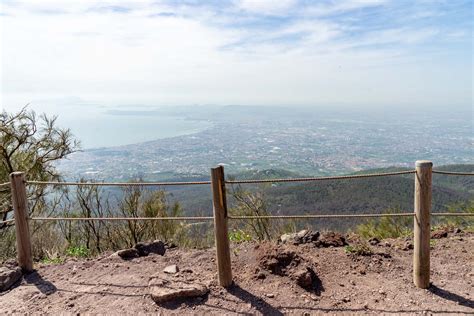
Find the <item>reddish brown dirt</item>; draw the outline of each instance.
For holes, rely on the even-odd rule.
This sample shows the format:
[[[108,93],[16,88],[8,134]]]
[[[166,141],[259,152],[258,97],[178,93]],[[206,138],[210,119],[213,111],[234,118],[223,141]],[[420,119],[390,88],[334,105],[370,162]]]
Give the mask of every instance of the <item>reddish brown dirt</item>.
[[[375,314],[425,313],[440,314],[474,314],[473,288],[474,234],[461,233],[436,240],[432,250],[432,287],[427,290],[418,289],[412,285],[412,250],[403,250],[406,240],[388,240],[371,247],[377,255],[367,256],[355,256],[346,254],[343,248],[316,248],[309,244],[297,246],[278,246],[274,244],[243,244],[233,247],[232,258],[235,285],[227,290],[217,286],[214,250],[189,250],[171,249],[164,256],[152,255],[127,261],[114,256],[85,261],[70,261],[59,265],[39,265],[36,272],[26,277],[20,285],[7,292],[0,294],[0,314],[23,314],[27,313],[44,314],[76,314],[91,313],[124,314],[151,313],[174,314],[208,313],[219,314],[264,314],[269,315],[290,314],[342,313]],[[188,299],[159,306],[149,298],[147,285],[150,277],[170,264],[177,264],[182,271],[175,278],[209,284],[210,292],[205,298]],[[316,275],[309,291],[297,285],[295,277],[297,270],[311,265]],[[293,254],[283,260],[288,260],[274,275],[264,262],[270,262],[274,256],[284,252]]]

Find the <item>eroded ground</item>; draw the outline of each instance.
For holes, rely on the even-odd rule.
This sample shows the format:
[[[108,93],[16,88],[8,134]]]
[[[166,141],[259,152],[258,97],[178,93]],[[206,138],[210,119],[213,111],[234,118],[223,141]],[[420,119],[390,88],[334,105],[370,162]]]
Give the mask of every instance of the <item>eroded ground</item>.
[[[375,254],[368,256],[348,255],[343,247],[315,248],[313,244],[293,245],[259,244],[249,243],[233,246],[232,260],[235,285],[227,290],[217,286],[215,256],[214,250],[192,250],[170,249],[163,256],[151,255],[126,261],[116,256],[105,256],[91,260],[71,260],[59,265],[39,265],[36,272],[25,277],[21,284],[0,295],[0,314],[48,313],[52,314],[105,313],[109,314],[140,313],[186,314],[191,313],[265,314],[269,315],[317,313],[326,312],[371,314],[388,313],[411,313],[474,314],[473,292],[474,234],[458,233],[434,241],[431,258],[432,286],[429,290],[418,289],[412,285],[412,250],[406,248],[407,240],[385,240],[371,247]],[[162,273],[163,268],[174,263],[182,270],[169,278],[189,282],[194,282],[208,286],[210,290],[207,296],[158,305],[150,298],[148,284],[151,276]],[[302,269],[311,268],[315,274],[310,280],[299,280]],[[284,261],[271,257],[286,252]]]

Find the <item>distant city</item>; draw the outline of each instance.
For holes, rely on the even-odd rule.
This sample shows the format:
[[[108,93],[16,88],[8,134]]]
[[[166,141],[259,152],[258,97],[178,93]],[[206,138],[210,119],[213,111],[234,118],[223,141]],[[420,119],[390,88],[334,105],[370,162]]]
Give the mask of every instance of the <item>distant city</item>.
[[[220,108],[216,107],[178,108],[172,110],[130,114],[130,120],[140,120],[140,115],[153,115],[204,122],[209,127],[195,133],[130,145],[86,150],[74,154],[59,164],[58,168],[70,179],[88,178],[100,180],[126,180],[139,177],[148,180],[188,176],[207,176],[210,168],[220,164],[225,166],[226,171],[234,173],[251,170],[282,169],[303,174],[319,175],[340,174],[375,168],[383,168],[391,166],[412,167],[416,159],[432,159],[436,165],[474,163],[474,144],[472,118],[464,113],[427,113],[420,115],[409,113],[360,112],[322,111],[316,109],[227,106]]]

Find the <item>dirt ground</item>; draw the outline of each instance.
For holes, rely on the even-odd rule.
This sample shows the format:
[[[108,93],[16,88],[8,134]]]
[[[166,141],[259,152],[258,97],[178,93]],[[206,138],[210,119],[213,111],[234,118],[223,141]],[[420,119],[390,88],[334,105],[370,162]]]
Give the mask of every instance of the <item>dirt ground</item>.
[[[412,282],[412,250],[406,248],[407,240],[385,240],[371,247],[375,255],[359,256],[346,253],[343,247],[317,248],[311,244],[295,245],[278,245],[274,243],[246,243],[233,246],[232,260],[235,285],[228,289],[217,286],[215,255],[214,249],[193,250],[169,249],[164,256],[152,255],[125,261],[117,256],[106,255],[92,260],[70,260],[63,264],[37,265],[37,271],[25,277],[20,284],[8,291],[0,294],[0,314],[96,314],[141,314],[145,313],[164,314],[256,314],[274,315],[291,314],[303,315],[323,313],[376,314],[426,313],[431,314],[474,314],[474,270],[474,234],[458,233],[433,241],[431,260],[431,288],[427,290],[417,289]],[[148,284],[150,277],[172,264],[177,264],[181,271],[172,277],[181,280],[206,284],[210,289],[209,295],[158,305],[148,295]],[[293,269],[311,268],[315,273],[309,287],[303,288],[296,282]],[[273,256],[280,253],[291,254],[279,263]],[[272,274],[271,265],[277,264],[277,268]]]

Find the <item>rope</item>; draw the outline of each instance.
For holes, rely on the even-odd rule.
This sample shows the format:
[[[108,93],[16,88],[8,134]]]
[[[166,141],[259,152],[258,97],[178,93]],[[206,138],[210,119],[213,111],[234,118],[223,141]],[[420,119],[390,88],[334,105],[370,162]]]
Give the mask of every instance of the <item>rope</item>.
[[[7,224],[11,223],[15,221],[14,219],[8,219],[10,220],[0,221],[0,225]]]
[[[307,219],[316,218],[343,218],[366,217],[387,217],[410,216],[415,216],[415,213],[375,213],[373,214],[330,214],[308,215],[274,215],[252,216],[228,216],[229,219],[302,219],[309,218]],[[84,217],[33,217],[29,220],[48,221],[93,221],[121,221],[154,220],[212,220],[215,218],[211,216],[202,216],[200,217],[92,217],[88,218]],[[432,216],[474,216],[474,213],[431,213]],[[13,219],[3,222],[3,223],[15,221]]]
[[[211,184],[211,181],[205,181],[183,182],[132,182],[128,183],[128,182],[124,183],[116,182],[64,182],[42,181],[26,181],[27,184],[50,185],[78,186],[167,186],[190,185],[202,185]]]
[[[307,219],[316,218],[334,218],[367,217],[385,217],[408,216],[414,216],[414,213],[387,213],[385,214],[332,214],[310,215],[276,215],[254,216],[228,216],[229,219],[304,219],[309,218]]]
[[[474,213],[460,212],[458,213],[431,213],[431,216],[474,216]]]
[[[414,170],[408,170],[410,171],[405,171],[385,173],[371,174],[352,175],[338,176],[322,177],[302,178],[273,179],[251,180],[229,180],[224,182],[229,184],[262,183],[266,183],[289,182],[299,182],[316,181],[329,180],[352,179],[362,178],[377,177],[390,176],[397,175],[412,174],[417,172]]]
[[[9,186],[10,186],[10,182],[6,182],[4,183],[0,183],[0,187]]]
[[[449,175],[464,176],[474,176],[474,173],[467,173],[457,172],[453,172],[443,171],[433,170],[432,173],[439,174]]]
[[[213,217],[207,216],[209,217],[88,217],[90,218],[84,217],[33,217],[29,220],[40,221],[130,221],[153,220],[195,220],[213,220]]]

